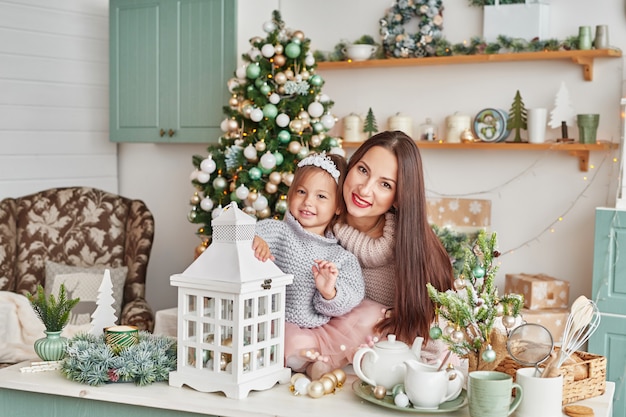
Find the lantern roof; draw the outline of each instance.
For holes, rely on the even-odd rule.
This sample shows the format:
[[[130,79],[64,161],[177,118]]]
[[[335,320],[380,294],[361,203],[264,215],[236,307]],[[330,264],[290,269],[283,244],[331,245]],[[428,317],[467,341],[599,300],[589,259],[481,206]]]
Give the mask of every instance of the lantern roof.
[[[197,279],[203,281],[217,281],[238,283],[282,277],[286,275],[270,260],[264,262],[257,259],[252,248],[252,244],[256,222],[254,218],[240,210],[235,202],[231,202],[218,217],[211,221],[213,231],[212,242],[207,248],[181,275],[187,278]]]

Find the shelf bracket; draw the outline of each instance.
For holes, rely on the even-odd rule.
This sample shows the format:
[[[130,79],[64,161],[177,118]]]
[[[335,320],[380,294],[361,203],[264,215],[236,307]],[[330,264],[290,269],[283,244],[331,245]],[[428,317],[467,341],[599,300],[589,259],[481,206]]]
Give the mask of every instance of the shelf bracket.
[[[571,58],[576,64],[582,65],[583,71],[583,76],[584,80],[589,81],[593,81],[593,65],[594,61],[593,57],[585,57],[575,56]]]
[[[568,152],[570,153],[568,154],[578,157],[579,163],[579,169],[580,171],[587,172],[589,168],[589,150],[573,150]]]

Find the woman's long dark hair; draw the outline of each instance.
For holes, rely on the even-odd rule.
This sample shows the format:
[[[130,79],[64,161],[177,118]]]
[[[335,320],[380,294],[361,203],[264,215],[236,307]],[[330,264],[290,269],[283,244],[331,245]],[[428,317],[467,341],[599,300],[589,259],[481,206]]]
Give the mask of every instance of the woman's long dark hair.
[[[413,343],[416,336],[421,336],[428,340],[430,327],[435,317],[435,308],[428,295],[426,283],[430,283],[441,292],[451,289],[454,281],[453,271],[449,256],[428,222],[427,217],[425,188],[421,157],[418,147],[410,137],[399,131],[386,131],[377,134],[365,141],[349,159],[348,172],[373,147],[377,146],[387,149],[396,156],[398,165],[396,196],[395,204],[396,222],[395,249],[395,297],[391,312],[386,318],[377,324],[375,329],[384,335],[395,334],[397,338],[409,344]]]

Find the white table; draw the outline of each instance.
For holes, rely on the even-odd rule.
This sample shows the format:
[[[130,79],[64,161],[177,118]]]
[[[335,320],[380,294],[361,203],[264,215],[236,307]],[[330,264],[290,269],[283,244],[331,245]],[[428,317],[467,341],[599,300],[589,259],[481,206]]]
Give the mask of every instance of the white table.
[[[33,373],[21,373],[19,367],[28,366],[30,362],[25,362],[0,370],[0,414],[15,417],[39,415],[71,417],[76,416],[95,417],[117,415],[124,415],[157,417],[214,415],[228,417],[273,416],[302,417],[346,415],[355,416],[407,415],[407,413],[382,407],[361,399],[353,392],[351,386],[356,377],[350,374],[346,384],[339,392],[316,399],[305,396],[294,396],[287,385],[277,385],[270,390],[253,392],[246,398],[240,400],[230,399],[219,393],[202,393],[185,387],[181,388],[171,387],[164,381],[140,388],[130,383],[109,384],[99,387],[93,387],[65,379],[59,371],[52,371]],[[610,417],[615,384],[607,381],[605,395],[578,402],[594,409],[596,417]],[[438,416],[469,417],[468,407],[445,414],[431,414]]]

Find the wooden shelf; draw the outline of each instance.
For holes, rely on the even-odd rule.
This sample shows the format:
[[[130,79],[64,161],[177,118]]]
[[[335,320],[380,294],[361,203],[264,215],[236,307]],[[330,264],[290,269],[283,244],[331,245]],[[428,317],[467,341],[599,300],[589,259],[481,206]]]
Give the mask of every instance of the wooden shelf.
[[[495,62],[554,60],[570,60],[582,66],[583,72],[583,78],[587,81],[593,81],[593,63],[595,58],[617,58],[622,56],[622,51],[615,49],[602,49],[599,50],[542,51],[538,52],[526,52],[502,54],[464,55],[435,57],[376,59],[361,61],[337,61],[319,62],[317,66],[318,70],[354,69],[388,67],[419,66],[433,65],[464,64]]]
[[[552,151],[564,151],[578,158],[580,171],[586,172],[589,168],[589,152],[615,149],[619,146],[617,143],[600,141],[595,144],[568,143],[550,142],[535,144],[520,142],[505,142],[495,143],[481,142],[459,143],[453,143],[437,141],[415,141],[420,149],[444,149],[483,150],[530,151],[539,151],[543,150]],[[345,142],[341,145],[345,148],[357,148],[362,142]]]

